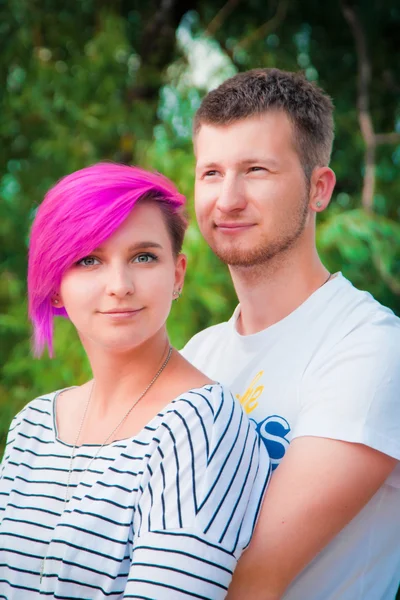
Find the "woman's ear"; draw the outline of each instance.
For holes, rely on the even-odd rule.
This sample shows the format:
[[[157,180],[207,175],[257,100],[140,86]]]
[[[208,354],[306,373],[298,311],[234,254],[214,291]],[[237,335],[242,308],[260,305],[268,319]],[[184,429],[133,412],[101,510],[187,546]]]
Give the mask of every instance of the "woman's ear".
[[[64,305],[59,294],[57,293],[51,297],[51,305],[55,308],[64,308]]]
[[[186,255],[181,253],[177,256],[175,264],[175,274],[174,291],[178,291],[181,292],[183,288],[187,264],[187,259]]]

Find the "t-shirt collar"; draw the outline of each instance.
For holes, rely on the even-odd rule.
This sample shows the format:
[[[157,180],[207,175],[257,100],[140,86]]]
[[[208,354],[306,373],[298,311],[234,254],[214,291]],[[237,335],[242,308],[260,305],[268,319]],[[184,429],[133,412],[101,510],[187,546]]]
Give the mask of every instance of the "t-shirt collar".
[[[253,334],[245,335],[240,334],[237,330],[236,324],[239,317],[241,308],[239,303],[236,307],[228,323],[231,327],[236,338],[247,344],[255,343],[259,344],[260,340],[266,337],[270,338],[276,335],[281,335],[286,328],[294,326],[302,321],[301,317],[306,313],[313,310],[315,304],[329,297],[340,287],[344,284],[351,284],[340,272],[336,272],[329,281],[316,290],[299,306],[288,315],[279,321],[265,329]]]

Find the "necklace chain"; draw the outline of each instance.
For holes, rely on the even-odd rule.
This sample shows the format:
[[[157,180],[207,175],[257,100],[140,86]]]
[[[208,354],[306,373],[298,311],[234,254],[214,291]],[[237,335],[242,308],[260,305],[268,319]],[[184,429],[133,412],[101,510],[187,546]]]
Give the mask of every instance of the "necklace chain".
[[[96,453],[90,460],[87,466],[80,476],[84,475],[103,448],[109,441],[129,416],[134,408],[150,389],[166,367],[170,359],[172,352],[172,348],[170,345],[166,358],[159,369],[145,389],[134,402],[120,421],[107,437],[98,449]],[[95,380],[93,382],[84,413],[76,439],[73,446],[70,463],[66,492],[65,502],[68,502],[70,498],[69,495],[70,479],[73,471],[72,467],[75,456],[75,451],[79,440],[89,407],[95,386]]]
[[[166,357],[159,369],[145,389],[134,402],[116,426],[107,437],[90,460],[87,466],[81,474],[81,479],[93,462],[98,456],[103,448],[118,430],[130,415],[132,411],[153,385],[164,370],[168,363],[171,357],[173,348],[169,346],[168,352]],[[71,477],[73,470],[73,464],[75,456],[75,452],[82,432],[83,426],[85,422],[95,386],[95,381],[93,381],[82,419],[79,428],[73,447],[69,466],[66,490],[65,495],[63,513],[65,508],[70,499],[69,491],[71,482]],[[46,556],[45,555],[41,562],[40,582],[41,584],[45,568]]]

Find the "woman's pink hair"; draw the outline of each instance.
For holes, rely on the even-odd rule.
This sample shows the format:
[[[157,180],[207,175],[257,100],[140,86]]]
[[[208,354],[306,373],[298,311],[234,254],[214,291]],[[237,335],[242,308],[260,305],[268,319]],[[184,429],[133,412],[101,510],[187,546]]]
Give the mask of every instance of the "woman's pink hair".
[[[32,226],[29,246],[28,283],[29,316],[33,324],[33,343],[35,355],[39,356],[47,345],[51,357],[53,353],[53,316],[58,315],[67,317],[66,310],[52,306],[52,298],[58,290],[64,273],[77,261],[90,253],[112,235],[128,216],[137,201],[146,195],[168,205],[175,212],[185,204],[185,199],[168,179],[157,173],[152,173],[139,168],[111,163],[99,163],[75,172],[61,179],[46,195],[38,210]]]

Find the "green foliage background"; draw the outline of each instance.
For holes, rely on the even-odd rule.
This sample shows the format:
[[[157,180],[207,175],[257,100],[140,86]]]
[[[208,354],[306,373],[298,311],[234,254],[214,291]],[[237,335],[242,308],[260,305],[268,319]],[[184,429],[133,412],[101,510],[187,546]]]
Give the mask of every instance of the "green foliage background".
[[[90,375],[86,360],[70,324],[60,318],[56,328],[56,359],[32,360],[29,347],[30,329],[26,316],[26,261],[28,232],[34,212],[47,189],[62,175],[102,159],[136,163],[162,172],[173,179],[188,198],[192,214],[193,162],[191,143],[191,118],[204,93],[235,72],[259,65],[304,71],[309,79],[318,81],[335,99],[337,132],[332,164],[339,178],[333,203],[321,217],[318,232],[319,249],[329,269],[342,271],[358,286],[369,290],[381,301],[400,314],[400,214],[399,141],[378,146],[373,211],[366,211],[360,202],[364,170],[364,141],[359,128],[357,102],[358,64],[355,41],[339,2],[326,3],[323,8],[314,0],[284,2],[194,0],[185,3],[150,0],[146,3],[81,0],[61,9],[57,1],[10,0],[0,4],[1,78],[4,84],[0,102],[0,237],[0,328],[0,444],[14,412],[40,392],[83,381]],[[400,132],[400,47],[398,41],[400,10],[395,0],[361,2],[354,7],[367,42],[372,79],[369,88],[370,115],[377,132]],[[193,217],[185,245],[190,264],[184,296],[175,306],[168,325],[172,340],[179,348],[194,332],[228,317],[236,301],[226,268],[218,262],[202,240]]]
[[[26,315],[26,262],[28,233],[32,217],[46,190],[61,176],[101,159],[140,164],[170,176],[188,198],[192,217],[193,161],[191,142],[191,119],[204,93],[232,74],[258,65],[304,71],[309,79],[318,81],[333,97],[336,105],[336,139],[332,165],[339,178],[333,203],[321,217],[318,232],[319,249],[329,270],[341,270],[358,286],[369,290],[381,301],[400,314],[400,214],[399,141],[378,146],[373,211],[366,211],[361,205],[365,146],[358,122],[357,83],[359,68],[354,37],[344,17],[343,5],[335,1],[322,6],[314,0],[284,2],[193,0],[184,3],[150,0],[146,3],[81,0],[61,9],[57,1],[10,0],[0,4],[1,78],[4,84],[0,102],[0,233],[1,237],[0,258],[0,446],[13,413],[39,393],[82,381],[90,375],[88,365],[70,323],[60,318],[56,328],[56,359],[34,360],[30,354],[30,329]],[[398,36],[400,13],[396,0],[361,2],[354,7],[368,44],[368,58],[372,76],[369,88],[370,116],[377,132],[400,132],[400,51]],[[169,323],[172,342],[180,348],[193,333],[230,315],[236,301],[226,268],[214,257],[201,238],[193,216],[185,245],[190,265],[183,298],[174,307]]]
[[[70,322],[59,318],[56,328],[56,358],[35,360],[30,355],[30,328],[26,315],[26,262],[28,233],[32,217],[46,190],[61,176],[102,159],[120,161],[161,171],[174,180],[188,199],[192,220],[185,243],[189,269],[183,297],[174,307],[168,324],[172,342],[179,348],[199,329],[228,318],[236,301],[226,268],[214,257],[201,238],[192,214],[193,160],[191,144],[191,119],[204,93],[235,72],[259,66],[303,71],[310,80],[317,80],[334,99],[336,107],[336,139],[332,162],[338,181],[333,201],[318,225],[318,248],[329,270],[341,270],[358,287],[366,289],[400,315],[400,178],[398,174],[400,159],[400,9],[397,0],[367,0],[321,3],[316,0],[169,0],[113,0],[82,0],[63,5],[55,0],[0,0],[0,72],[1,76],[0,117],[0,454],[10,419],[25,403],[40,393],[84,381],[91,373]],[[372,210],[367,210],[361,198],[365,174],[365,140],[360,129],[359,81],[362,66],[372,75],[366,89],[367,115],[377,133],[392,135],[376,146],[375,175]],[[357,18],[355,30],[345,17],[347,8]]]
[[[0,68],[2,87],[0,102],[0,331],[0,452],[10,420],[17,410],[39,393],[86,380],[90,370],[70,323],[60,318],[56,328],[56,358],[35,360],[30,356],[30,329],[26,315],[26,258],[29,227],[36,208],[48,188],[61,176],[102,159],[120,161],[161,171],[174,180],[187,197],[192,215],[193,161],[191,142],[191,120],[203,94],[234,72],[258,66],[303,70],[309,79],[318,81],[336,102],[336,139],[332,162],[338,181],[332,205],[321,217],[318,229],[318,247],[329,270],[341,270],[355,285],[368,291],[400,315],[400,176],[400,93],[400,9],[397,0],[321,3],[316,0],[229,0],[149,1],[125,0],[82,0],[62,5],[55,0],[3,0],[0,4]],[[173,343],[180,348],[194,332],[229,317],[236,301],[226,268],[218,262],[202,240],[193,218],[184,246],[190,263],[183,298],[175,305],[168,324]],[[372,212],[364,209],[361,198],[365,166],[365,141],[360,131],[357,101],[360,63],[356,37],[345,17],[346,5],[354,11],[367,48],[365,59],[372,75],[368,90],[369,114],[376,132],[393,134],[391,139],[376,146],[376,177]]]

